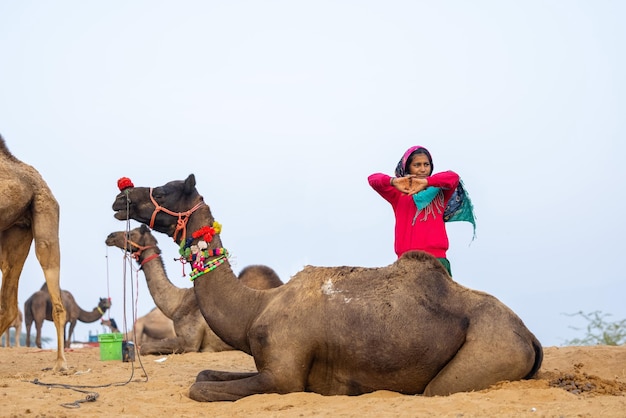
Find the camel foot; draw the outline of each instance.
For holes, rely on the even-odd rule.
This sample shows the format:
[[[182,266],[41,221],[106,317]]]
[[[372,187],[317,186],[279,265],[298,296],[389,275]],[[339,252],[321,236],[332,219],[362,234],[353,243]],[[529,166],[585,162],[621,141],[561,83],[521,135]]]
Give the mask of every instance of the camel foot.
[[[301,391],[302,388],[294,386],[278,390],[277,386],[270,375],[256,372],[229,372],[205,370],[198,376],[218,378],[223,380],[205,381],[197,381],[189,388],[189,397],[193,400],[201,402],[228,401],[234,401],[254,394],[273,393],[287,393],[295,391]]]
[[[190,387],[189,392],[189,398],[195,401],[202,402],[225,401],[234,401],[240,399],[240,397],[234,397],[236,398],[229,397],[227,400],[222,393],[214,393],[208,389],[203,386],[210,382],[196,382]]]
[[[237,380],[246,378],[254,376],[258,374],[258,372],[234,372],[211,370],[204,370],[197,374],[196,382],[215,381],[224,381]]]
[[[55,373],[63,373],[68,371],[69,369],[65,360],[60,360],[56,362],[55,365],[52,370],[54,374]]]

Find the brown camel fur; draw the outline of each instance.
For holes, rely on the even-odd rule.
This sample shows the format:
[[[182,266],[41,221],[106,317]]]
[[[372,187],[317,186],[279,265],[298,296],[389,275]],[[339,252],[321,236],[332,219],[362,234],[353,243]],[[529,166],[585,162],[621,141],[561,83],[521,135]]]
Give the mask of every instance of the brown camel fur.
[[[106,245],[115,246],[131,253],[143,270],[149,290],[156,304],[168,318],[173,320],[176,335],[172,338],[164,339],[150,343],[145,343],[140,346],[140,354],[165,354],[191,352],[216,352],[234,349],[221,340],[210,328],[199,310],[194,289],[190,288],[177,288],[167,277],[156,238],[151,233],[147,226],[142,225],[128,232],[120,231],[111,233],[106,240]],[[266,289],[283,285],[274,270],[266,266],[254,266],[245,267],[240,276],[240,280],[246,285],[260,289]]]
[[[30,332],[33,321],[35,323],[36,333],[35,345],[41,349],[41,330],[44,320],[52,321],[52,305],[50,295],[47,290],[45,283],[41,290],[34,293],[27,299],[24,305],[24,313],[26,329],[26,346],[30,347]],[[100,298],[98,305],[91,311],[84,311],[77,303],[73,295],[69,291],[61,290],[62,302],[66,312],[66,324],[69,323],[69,328],[66,336],[64,335],[64,347],[69,349],[74,329],[78,320],[85,323],[91,323],[99,320],[110,307],[112,302],[107,298]]]
[[[175,334],[173,321],[165,316],[158,308],[153,308],[149,313],[141,317],[135,322],[134,329],[126,333],[123,337],[124,341],[134,341],[136,335],[138,340],[141,343],[156,341],[166,338],[172,338]],[[114,319],[101,319],[101,325],[109,327],[111,333],[122,333]]]
[[[387,390],[407,394],[446,395],[457,392],[481,390],[499,382],[531,378],[540,368],[543,355],[541,344],[514,312],[493,296],[464,287],[452,280],[438,260],[425,252],[408,252],[389,266],[376,268],[307,266],[281,287],[264,291],[251,289],[241,284],[233,273],[227,258],[212,270],[194,280],[197,302],[208,324],[226,343],[253,356],[258,371],[241,373],[209,370],[201,371],[189,391],[190,398],[199,401],[236,400],[252,394],[307,391],[327,395],[356,395],[379,390]],[[215,223],[210,209],[196,189],[194,176],[190,175],[186,180],[170,182],[160,187],[130,187],[117,196],[112,208],[118,220],[130,218],[146,224],[179,240]],[[217,232],[209,241],[209,249],[214,251],[223,245]]]
[[[137,319],[134,324],[133,330],[127,332],[123,340],[136,342],[136,345],[142,354],[159,354],[159,350],[153,350],[151,345],[156,344],[161,341],[176,338],[174,323],[170,318],[168,318],[157,306],[145,315]]]
[[[5,338],[3,343],[3,347],[11,347],[10,336],[10,329],[13,328],[15,329],[14,339],[14,343],[15,347],[20,347],[20,340],[23,320],[23,316],[22,311],[18,309],[18,315],[9,326],[6,331],[4,336]]]
[[[56,328],[57,340],[57,358],[53,368],[54,372],[67,370],[67,363],[64,352],[63,339],[63,327],[65,323],[65,313],[61,298],[60,281],[59,210],[59,205],[47,184],[37,170],[19,160],[10,153],[3,138],[0,136],[0,214],[0,267],[2,274],[2,286],[0,292],[0,336],[4,333],[18,314],[18,284],[23,267],[33,241],[36,255],[50,289],[53,308],[52,317]]]

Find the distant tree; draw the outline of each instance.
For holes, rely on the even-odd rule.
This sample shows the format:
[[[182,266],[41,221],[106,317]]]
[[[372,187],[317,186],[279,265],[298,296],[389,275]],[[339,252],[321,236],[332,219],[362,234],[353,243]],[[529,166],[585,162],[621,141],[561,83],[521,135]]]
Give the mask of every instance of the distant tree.
[[[588,323],[586,328],[582,328],[571,326],[569,327],[578,331],[583,330],[587,333],[583,338],[576,338],[565,342],[565,345],[580,345],[584,346],[597,345],[620,345],[626,343],[626,319],[614,322],[609,322],[605,319],[612,315],[596,311],[585,313],[580,311],[576,313],[565,315],[572,316],[579,316],[585,319]]]

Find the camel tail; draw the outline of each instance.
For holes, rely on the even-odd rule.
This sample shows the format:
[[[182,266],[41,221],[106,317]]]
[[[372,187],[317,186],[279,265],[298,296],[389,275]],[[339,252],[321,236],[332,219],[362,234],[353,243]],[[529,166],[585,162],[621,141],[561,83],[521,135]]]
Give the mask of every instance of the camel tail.
[[[538,340],[534,336],[532,343],[535,353],[535,360],[532,368],[528,374],[523,379],[530,379],[534,377],[541,367],[543,359],[543,351],[542,346]]]

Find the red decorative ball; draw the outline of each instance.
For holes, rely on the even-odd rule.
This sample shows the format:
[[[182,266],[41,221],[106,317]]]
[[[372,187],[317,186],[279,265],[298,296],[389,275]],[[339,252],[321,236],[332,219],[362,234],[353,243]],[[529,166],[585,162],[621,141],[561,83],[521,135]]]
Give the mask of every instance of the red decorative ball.
[[[117,184],[120,191],[124,191],[125,189],[134,187],[134,185],[130,179],[126,177],[123,177],[118,180]]]

